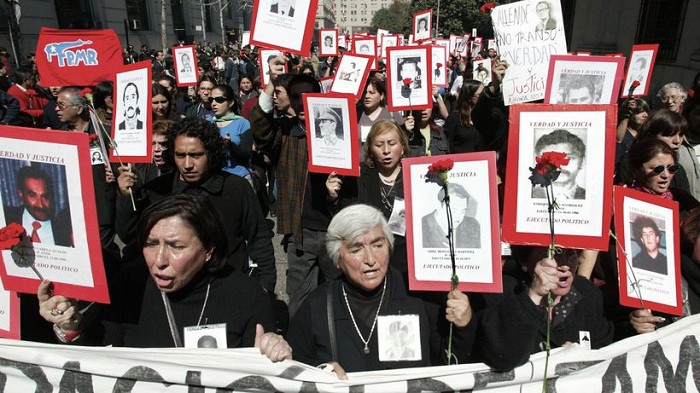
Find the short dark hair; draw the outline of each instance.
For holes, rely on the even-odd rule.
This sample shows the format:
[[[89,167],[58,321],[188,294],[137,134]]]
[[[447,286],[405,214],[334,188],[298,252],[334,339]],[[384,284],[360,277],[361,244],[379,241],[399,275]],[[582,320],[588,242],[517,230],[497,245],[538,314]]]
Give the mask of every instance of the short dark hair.
[[[630,181],[635,181],[638,183],[643,183],[646,177],[643,165],[650,160],[659,154],[666,154],[672,157],[675,164],[676,160],[676,154],[666,142],[656,138],[636,139],[628,151],[627,169],[630,174]]]
[[[639,242],[639,240],[642,236],[643,230],[645,228],[650,228],[654,230],[658,237],[660,233],[658,226],[655,221],[651,218],[647,216],[639,215],[635,219],[632,223],[633,236],[635,240]]]
[[[535,152],[538,156],[548,146],[563,143],[570,144],[574,152],[564,152],[568,154],[577,153],[581,158],[585,157],[586,151],[586,146],[580,138],[567,130],[563,129],[557,129],[550,133],[544,135],[535,143]]]
[[[225,163],[226,159],[226,154],[224,148],[224,141],[216,125],[199,118],[185,118],[173,124],[168,131],[167,144],[167,149],[163,155],[167,163],[176,168],[174,159],[175,141],[178,136],[185,136],[199,139],[203,143],[207,156],[209,169],[215,171],[221,169]]]
[[[135,90],[137,99],[137,101],[139,97],[139,93],[137,85],[133,82],[129,82],[124,88],[123,95],[123,101],[125,101],[126,93],[127,89],[131,86],[133,86]]]
[[[212,273],[222,270],[226,265],[228,250],[226,235],[221,229],[223,225],[219,214],[212,202],[209,198],[202,196],[182,193],[168,196],[152,204],[145,209],[139,222],[138,231],[138,238],[139,246],[143,248],[146,240],[154,226],[161,220],[172,217],[178,217],[187,222],[206,250],[213,248],[212,256],[204,266]]]
[[[645,122],[640,128],[637,139],[655,138],[659,136],[669,137],[679,134],[683,136],[688,129],[688,122],[682,115],[678,113],[665,108],[662,108],[651,113]]]
[[[25,183],[27,179],[35,179],[42,180],[46,186],[48,193],[53,200],[53,182],[51,176],[47,172],[43,171],[40,167],[36,166],[26,166],[19,169],[16,176],[16,181],[17,189],[20,190],[25,191]]]

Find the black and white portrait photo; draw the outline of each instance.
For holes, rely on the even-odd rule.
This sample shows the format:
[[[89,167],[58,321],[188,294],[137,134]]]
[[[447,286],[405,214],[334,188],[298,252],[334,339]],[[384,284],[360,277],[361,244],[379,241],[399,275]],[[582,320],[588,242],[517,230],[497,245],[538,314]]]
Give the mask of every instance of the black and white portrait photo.
[[[324,146],[336,146],[344,140],[344,133],[341,120],[342,108],[320,107],[316,109],[315,120],[316,125],[315,136]]]
[[[552,182],[554,193],[554,198],[558,201],[570,199],[581,200],[586,198],[585,177],[578,175],[584,167],[586,153],[585,130],[577,130],[576,134],[566,129],[557,129],[549,133],[542,135],[535,143],[535,156],[540,156],[546,152],[561,152],[566,153],[569,160],[569,164],[561,168],[560,173],[556,180]],[[532,198],[546,198],[545,188],[538,185],[532,187]]]
[[[454,248],[481,248],[481,227],[479,221],[474,217],[478,203],[462,185],[455,183],[449,184],[450,207],[452,212],[454,232]],[[440,201],[440,207],[422,217],[422,244],[424,248],[445,248],[449,247],[447,235],[448,231],[447,218],[445,207],[445,192],[441,187],[436,198]]]
[[[123,121],[118,124],[119,130],[138,130],[143,129],[143,120],[139,119],[141,111],[139,105],[139,91],[137,85],[130,81],[125,87],[123,93],[122,107],[123,109]]]
[[[535,9],[537,20],[536,31],[552,30],[556,29],[557,25],[556,20],[552,16],[552,4],[548,1],[543,0],[538,2],[535,7]]]
[[[567,74],[562,74],[559,85],[560,103],[567,104],[588,104],[601,103],[600,94],[605,76],[601,75],[589,75]]]

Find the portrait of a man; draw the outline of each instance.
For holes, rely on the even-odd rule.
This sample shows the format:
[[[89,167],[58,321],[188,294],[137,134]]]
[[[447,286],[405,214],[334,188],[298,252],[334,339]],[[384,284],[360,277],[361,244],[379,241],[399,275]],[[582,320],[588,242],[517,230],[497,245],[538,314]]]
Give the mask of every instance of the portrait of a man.
[[[401,82],[405,79],[411,79],[412,81],[410,88],[413,89],[421,89],[421,78],[420,57],[407,57],[399,59],[398,63],[399,63],[398,67],[399,69],[397,75],[398,76],[397,80]],[[403,84],[399,82],[398,86],[403,86]]]
[[[118,126],[118,130],[134,130],[143,129],[143,121],[137,117],[140,113],[139,102],[139,94],[138,89],[135,83],[130,82],[124,87],[123,98],[124,119]]]
[[[413,333],[410,328],[409,325],[401,321],[393,321],[389,326],[389,334],[387,338],[390,343],[384,357],[387,359],[398,360],[407,360],[414,359],[417,355],[417,349],[414,344],[415,340]]]
[[[667,275],[667,258],[665,254],[660,251],[661,235],[659,228],[655,220],[647,216],[639,215],[632,223],[632,228],[633,240],[640,244],[641,250],[632,260],[632,267]]]
[[[275,14],[292,17],[294,16],[294,12],[295,0],[278,0],[271,4],[270,12]]]
[[[640,56],[635,58],[634,62],[632,64],[628,73],[626,85],[628,87],[636,80],[641,84],[645,84],[645,80],[648,70],[647,66],[648,66],[649,59],[645,57]]]
[[[535,9],[538,21],[536,28],[536,31],[551,30],[556,29],[556,21],[552,18],[551,13],[551,4],[547,1],[539,1],[536,6]]]
[[[360,71],[357,67],[356,63],[354,62],[350,62],[348,67],[344,70],[340,72],[339,79],[351,82],[356,82],[359,77],[359,73]]]
[[[600,93],[598,87],[604,81],[604,76],[600,75],[562,75],[559,86],[560,95],[561,97],[560,103],[571,104],[589,104],[600,103]]]
[[[336,146],[344,140],[344,136],[341,117],[337,109],[326,107],[319,107],[316,112],[315,116],[316,132],[315,134],[318,141],[327,146]]]
[[[181,73],[189,73],[193,72],[190,55],[186,53],[183,53],[180,58],[180,65],[181,69],[180,70]]]
[[[4,207],[6,223],[14,222],[22,225],[25,229],[27,235],[33,243],[37,243],[68,247],[73,247],[71,219],[69,209],[65,208],[58,212],[54,196],[54,182],[50,175],[37,166],[26,166],[19,169],[16,176],[16,192],[23,205],[17,207],[9,206]]]
[[[473,216],[477,207],[477,202],[467,191],[462,185],[455,183],[450,183],[449,190],[450,204],[453,219],[454,237],[454,242],[455,248],[481,248],[481,240],[480,223]],[[447,235],[448,231],[447,217],[445,213],[444,190],[442,187],[438,193],[438,199],[440,202],[440,207],[428,214],[422,217],[422,240],[423,248],[449,248]]]
[[[566,153],[569,160],[569,164],[561,168],[558,178],[552,182],[554,193],[554,198],[558,201],[569,199],[578,200],[582,200],[586,198],[586,189],[580,185],[584,179],[577,179],[580,172],[584,165],[586,154],[586,146],[584,142],[580,137],[565,129],[557,129],[550,133],[546,134],[539,138],[535,144],[535,154],[540,157],[541,153],[553,151]],[[544,188],[540,186],[533,186],[531,196],[533,198],[546,198],[546,192]]]
[[[369,45],[365,44],[361,44],[358,49],[358,53],[363,54],[370,54],[370,49]]]

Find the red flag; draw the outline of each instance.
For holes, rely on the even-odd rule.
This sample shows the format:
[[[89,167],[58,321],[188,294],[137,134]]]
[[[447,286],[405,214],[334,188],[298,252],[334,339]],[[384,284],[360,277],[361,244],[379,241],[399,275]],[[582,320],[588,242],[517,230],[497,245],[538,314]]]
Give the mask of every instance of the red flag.
[[[121,44],[118,37],[112,29],[72,30],[41,28],[36,51],[36,61],[42,84],[46,86],[88,86],[95,85],[101,81],[113,79],[117,69],[123,65],[123,59],[121,53]]]

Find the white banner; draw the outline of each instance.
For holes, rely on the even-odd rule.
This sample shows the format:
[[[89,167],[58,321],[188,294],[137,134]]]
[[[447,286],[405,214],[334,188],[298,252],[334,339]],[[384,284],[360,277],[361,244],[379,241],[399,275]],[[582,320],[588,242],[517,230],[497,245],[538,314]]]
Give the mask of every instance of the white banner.
[[[491,17],[501,59],[507,62],[509,66],[503,81],[503,94],[506,105],[534,101],[544,98],[551,55],[567,54],[567,48],[560,0],[524,0],[502,5],[493,9]]]
[[[350,373],[348,381],[340,381],[332,374],[292,361],[271,363],[254,348],[224,350],[214,349],[143,349],[64,346],[7,340],[0,340],[0,391],[23,392],[191,392],[248,391],[315,392],[378,392],[474,390],[496,392],[541,392],[545,358],[544,353],[534,354],[528,363],[509,372],[495,373],[483,364],[473,364],[355,373]],[[696,392],[700,390],[700,353],[697,339],[700,334],[700,315],[686,318],[658,331],[621,341],[599,350],[584,350],[577,345],[552,351],[549,362],[549,392],[635,392],[639,391],[668,392]]]

